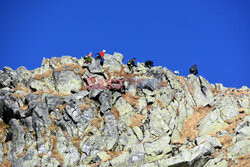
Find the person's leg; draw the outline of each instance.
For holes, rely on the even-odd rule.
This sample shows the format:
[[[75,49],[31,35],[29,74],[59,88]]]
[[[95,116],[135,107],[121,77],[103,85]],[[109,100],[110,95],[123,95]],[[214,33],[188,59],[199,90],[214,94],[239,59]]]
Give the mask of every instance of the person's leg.
[[[101,56],[100,60],[100,64],[103,65],[104,60]]]
[[[129,66],[129,69],[131,73],[134,73],[133,66]]]

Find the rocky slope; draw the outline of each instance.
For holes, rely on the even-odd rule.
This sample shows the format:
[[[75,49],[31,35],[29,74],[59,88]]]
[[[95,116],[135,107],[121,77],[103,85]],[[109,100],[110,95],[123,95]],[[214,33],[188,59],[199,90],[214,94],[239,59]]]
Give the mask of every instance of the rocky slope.
[[[86,65],[83,60],[65,56],[58,58],[44,59],[40,68],[30,71],[23,67],[14,70],[6,66],[0,74],[0,166],[26,167],[39,166],[78,166],[82,167],[89,166],[111,166],[115,167],[128,166],[156,167],[169,166],[203,166],[207,167],[216,166],[246,166],[250,164],[250,116],[249,97],[250,91],[246,86],[240,89],[226,88],[221,84],[211,84],[201,76],[190,75],[186,78],[181,76],[175,76],[171,71],[164,67],[154,67],[150,69],[144,67],[143,63],[138,63],[134,74],[130,74],[126,65],[122,64],[123,55],[115,52],[114,55],[105,55],[104,65],[100,66],[98,62],[94,62],[90,65]],[[113,88],[111,84],[120,86],[109,79],[124,79],[125,89]]]

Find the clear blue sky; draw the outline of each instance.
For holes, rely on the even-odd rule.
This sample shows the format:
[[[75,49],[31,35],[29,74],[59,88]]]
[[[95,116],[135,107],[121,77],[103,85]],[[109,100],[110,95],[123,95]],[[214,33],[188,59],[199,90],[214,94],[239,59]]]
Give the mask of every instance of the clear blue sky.
[[[9,66],[15,69],[22,65],[30,69],[40,67],[43,58],[58,57],[65,55],[69,55],[79,58],[91,51],[95,53],[103,49],[112,54],[115,51],[123,53],[125,57],[125,62],[129,58],[136,57],[139,62],[150,60],[154,61],[156,65],[164,66],[173,71],[178,69],[182,75],[187,76],[191,65],[197,64],[199,69],[199,74],[206,78],[210,83],[221,83],[228,87],[240,87],[244,85],[250,87],[250,0],[147,0],[80,0],[0,0],[0,67]]]

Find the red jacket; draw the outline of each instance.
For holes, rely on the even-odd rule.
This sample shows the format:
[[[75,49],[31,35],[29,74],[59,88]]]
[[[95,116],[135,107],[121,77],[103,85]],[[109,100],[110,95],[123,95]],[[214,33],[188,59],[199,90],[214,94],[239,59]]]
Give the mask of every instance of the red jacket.
[[[104,55],[104,52],[102,50],[99,54],[99,57],[100,55],[103,59]]]

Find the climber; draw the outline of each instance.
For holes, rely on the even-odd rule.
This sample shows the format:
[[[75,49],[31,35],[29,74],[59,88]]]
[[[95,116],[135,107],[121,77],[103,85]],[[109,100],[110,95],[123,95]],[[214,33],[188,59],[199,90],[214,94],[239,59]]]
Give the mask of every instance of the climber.
[[[103,65],[104,58],[104,54],[107,52],[104,50],[100,52],[95,55],[99,55],[94,59],[100,60],[100,64]]]
[[[89,53],[89,54],[84,57],[86,65],[87,64],[91,64],[92,62],[92,52]]]
[[[192,66],[189,71],[190,71],[190,75],[191,74],[197,75],[198,73],[197,65],[196,64]]]
[[[127,64],[128,67],[131,73],[134,73],[133,67],[136,67],[135,63],[136,59],[134,57],[133,59],[128,61]]]
[[[177,70],[175,70],[174,73],[176,76],[179,76],[179,71]]]
[[[154,62],[152,61],[148,60],[145,62],[145,66],[149,68],[153,67],[154,65],[153,66]]]

